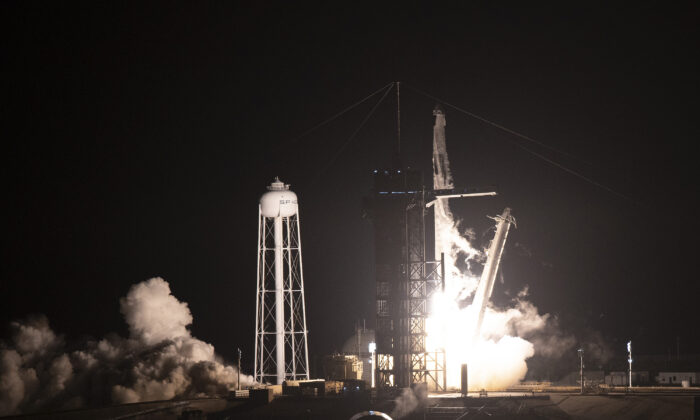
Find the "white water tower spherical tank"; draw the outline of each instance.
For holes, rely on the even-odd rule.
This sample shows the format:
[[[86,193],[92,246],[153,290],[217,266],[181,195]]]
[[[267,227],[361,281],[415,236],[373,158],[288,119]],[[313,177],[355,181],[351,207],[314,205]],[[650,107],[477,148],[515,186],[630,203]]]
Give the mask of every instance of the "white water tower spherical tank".
[[[268,191],[261,196],[260,201],[261,214],[265,217],[288,217],[297,214],[298,208],[298,203],[296,194],[289,189],[289,184],[285,184],[277,178],[267,187]]]

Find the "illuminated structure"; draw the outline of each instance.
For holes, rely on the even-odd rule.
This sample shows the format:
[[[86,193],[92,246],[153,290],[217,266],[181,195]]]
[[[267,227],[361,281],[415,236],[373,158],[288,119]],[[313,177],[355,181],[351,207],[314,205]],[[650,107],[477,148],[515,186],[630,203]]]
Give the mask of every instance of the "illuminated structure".
[[[445,134],[446,120],[444,112],[437,106],[433,112],[435,119],[433,130],[433,187],[437,193],[434,202],[428,202],[428,206],[434,205],[435,246],[435,255],[443,255],[443,269],[447,274],[446,282],[450,282],[456,262],[455,255],[451,252],[454,245],[454,236],[459,235],[454,223],[454,219],[449,206],[449,198],[484,196],[496,195],[494,191],[474,192],[467,194],[452,194],[454,187],[446,146],[446,138]],[[480,309],[477,324],[474,329],[474,339],[478,336],[483,318],[483,312],[493,289],[493,283],[498,267],[509,225],[504,228],[502,222],[498,227],[496,236],[492,244],[475,299],[475,307]],[[461,374],[462,378],[461,382],[463,395],[466,395],[467,379],[467,365],[463,364]],[[509,215],[510,209],[505,209],[503,220],[511,220]]]
[[[376,353],[375,384],[379,387],[395,386],[407,387],[414,383],[427,383],[430,390],[440,390],[445,388],[444,351],[426,352],[426,319],[428,315],[428,303],[431,296],[443,287],[443,266],[440,261],[425,261],[425,228],[426,198],[435,194],[423,188],[421,173],[417,171],[396,169],[384,171],[375,171],[373,193],[365,208],[367,215],[373,219],[375,235],[376,293]]]
[[[425,218],[428,208],[435,206],[435,219],[449,211],[447,198],[490,196],[497,195],[493,191],[469,190],[456,190],[453,186],[446,154],[444,129],[445,123],[444,113],[436,108],[435,113],[433,166],[434,170],[434,189],[426,190],[423,185],[422,172],[416,170],[406,169],[374,170],[372,195],[367,199],[364,207],[366,216],[374,221],[376,289],[376,353],[375,382],[378,387],[407,387],[415,383],[426,383],[430,391],[446,390],[445,350],[440,348],[427,351],[426,344],[427,333],[426,322],[429,315],[429,303],[433,295],[445,287],[445,250],[435,247],[435,260],[427,260],[425,241]],[[436,232],[437,243],[440,233]]]
[[[628,355],[629,371],[628,370],[629,376],[629,387],[631,390],[632,386],[632,361],[633,363],[632,354],[631,341],[628,341],[627,346]]]
[[[445,115],[441,109],[437,107],[432,113],[435,117],[435,121],[433,129],[433,188],[437,190],[448,189],[454,188],[452,176],[449,167],[449,162],[446,149],[445,129],[446,123]],[[447,252],[448,258],[450,254],[448,249],[443,249],[443,245],[446,239],[442,230],[438,228],[441,222],[448,218],[452,219],[449,208],[449,204],[447,199],[437,199],[434,204],[435,238],[435,251],[436,255],[441,252]]]
[[[451,197],[462,197],[495,195],[495,192],[468,191],[457,191],[453,189],[424,190],[420,171],[395,169],[374,172],[374,189],[365,207],[366,215],[373,219],[375,238],[376,301],[376,363],[375,378],[377,387],[407,387],[415,383],[426,383],[430,391],[446,390],[445,349],[426,350],[426,320],[429,315],[429,303],[433,295],[444,288],[444,254],[440,254],[440,260],[426,260],[425,237],[425,219],[427,208],[431,207],[440,199]]]
[[[310,379],[309,372],[307,337],[298,204],[296,193],[289,190],[289,186],[276,178],[261,197],[259,205],[258,255],[256,314],[256,329],[254,378],[256,382],[281,384],[285,379]]]

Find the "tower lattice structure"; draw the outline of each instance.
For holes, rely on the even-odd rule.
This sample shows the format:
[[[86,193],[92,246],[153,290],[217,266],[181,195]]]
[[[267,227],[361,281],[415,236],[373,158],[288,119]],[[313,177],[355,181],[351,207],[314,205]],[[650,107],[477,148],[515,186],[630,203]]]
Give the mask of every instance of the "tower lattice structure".
[[[389,170],[376,172],[374,176],[374,189],[366,207],[367,215],[373,219],[375,235],[376,293],[376,384],[380,387],[406,387],[419,383],[425,383],[429,390],[440,391],[446,387],[445,364],[445,354],[443,349],[428,351],[426,347],[426,321],[429,315],[429,304],[433,295],[444,287],[444,265],[442,261],[426,261],[425,234],[426,196],[432,197],[432,191],[424,191],[421,172],[412,170]]]
[[[307,334],[299,215],[297,198],[287,185],[277,179],[268,188],[268,192],[262,196],[259,207],[258,258],[256,306],[256,325],[254,378],[257,382],[281,384],[284,380],[310,379],[309,371]]]

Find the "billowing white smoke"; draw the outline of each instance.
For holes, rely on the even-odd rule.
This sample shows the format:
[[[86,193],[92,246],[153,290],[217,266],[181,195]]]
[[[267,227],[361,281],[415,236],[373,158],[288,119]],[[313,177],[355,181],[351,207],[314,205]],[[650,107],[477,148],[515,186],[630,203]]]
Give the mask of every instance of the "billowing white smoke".
[[[527,372],[526,360],[535,354],[535,346],[526,339],[548,328],[548,315],[540,316],[532,304],[524,300],[525,296],[521,295],[512,302],[512,307],[504,310],[488,307],[485,313],[480,336],[475,339],[471,330],[476,324],[477,312],[470,306],[460,308],[458,296],[445,293],[436,296],[428,323],[428,349],[444,348],[446,353],[448,387],[460,387],[460,366],[465,362],[469,366],[469,389],[503,389],[522,380]]]
[[[390,415],[391,419],[400,419],[405,417],[412,413],[420,406],[424,406],[428,400],[428,393],[426,387],[419,386],[411,388],[404,388],[395,400],[395,405]]]
[[[445,291],[434,296],[431,306],[431,313],[426,325],[428,333],[426,345],[428,351],[441,348],[445,349],[448,387],[459,387],[461,379],[461,364],[468,363],[470,389],[499,389],[507,387],[524,378],[527,371],[526,360],[534,355],[536,350],[532,342],[526,340],[546,330],[549,315],[540,316],[536,308],[525,300],[527,292],[519,294],[508,309],[500,310],[490,306],[486,309],[480,334],[474,339],[479,309],[463,303],[472,301],[480,280],[473,272],[470,264],[483,262],[485,254],[472,246],[469,235],[461,234],[446,199],[439,199],[434,203],[435,225],[435,251],[437,256],[441,251],[445,256]],[[433,145],[433,181],[435,189],[452,189],[453,185],[445,143],[445,118],[443,112],[436,109]]]
[[[110,335],[99,341],[89,341],[82,350],[67,351],[63,342],[50,328],[47,319],[41,316],[10,324],[13,334],[10,343],[0,343],[0,416],[44,409],[68,408],[189,397],[223,395],[237,387],[238,372],[233,366],[225,365],[215,353],[212,345],[193,337],[187,328],[192,322],[192,316],[186,303],[180,301],[171,294],[169,284],[161,278],[153,278],[133,286],[126,297],[121,300],[121,311],[129,327],[130,337],[126,339],[115,335]],[[241,375],[241,384],[253,384],[252,376]]]
[[[484,257],[483,253],[472,246],[470,240],[469,231],[465,234],[460,234],[458,223],[454,221],[453,215],[446,200],[442,199],[436,201],[434,207],[436,252],[443,252],[445,260],[445,273],[448,280],[446,284],[446,293],[461,300],[469,298],[475,291],[479,283],[479,278],[472,273],[472,264],[482,262]],[[462,270],[457,266],[460,259],[466,269]]]
[[[128,295],[120,300],[121,312],[129,326],[130,336],[147,345],[156,344],[166,340],[191,336],[186,327],[191,324],[193,320],[187,304],[179,301],[171,294],[169,284],[160,278],[155,278],[132,286]]]
[[[471,243],[470,233],[461,234],[447,203],[442,200],[435,204],[436,251],[445,251],[445,291],[434,296],[426,326],[428,333],[426,348],[430,350],[445,348],[448,387],[459,388],[461,379],[460,366],[464,363],[468,364],[470,390],[489,389],[502,389],[521,381],[528,371],[527,360],[535,355],[554,362],[573,350],[578,341],[585,349],[589,358],[603,363],[610,358],[610,351],[599,333],[585,330],[579,339],[562,331],[556,318],[548,314],[540,314],[537,309],[528,299],[528,288],[524,289],[503,308],[497,308],[490,304],[486,309],[480,335],[474,340],[474,330],[477,323],[478,309],[470,304],[481,279],[472,273],[472,264],[483,263],[484,253],[475,249]]]

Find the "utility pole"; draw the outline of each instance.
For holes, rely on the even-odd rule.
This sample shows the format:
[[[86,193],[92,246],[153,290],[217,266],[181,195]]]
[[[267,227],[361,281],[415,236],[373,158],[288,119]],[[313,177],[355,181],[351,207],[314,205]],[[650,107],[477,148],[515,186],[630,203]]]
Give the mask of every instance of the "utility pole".
[[[375,388],[375,383],[376,361],[376,343],[374,342],[370,342],[368,348],[369,352],[371,356],[371,388]]]
[[[580,393],[584,395],[584,369],[583,358],[584,352],[583,348],[579,348],[578,351],[578,355],[580,359]]]
[[[241,368],[241,364],[242,352],[240,348],[238,348],[238,375],[237,384],[238,390],[241,390],[240,376]]]
[[[400,158],[401,148],[401,128],[400,105],[400,82],[397,81],[396,84],[397,106],[397,152]]]
[[[631,341],[628,341],[627,346],[628,353],[629,373],[629,389],[631,392],[632,384],[632,363],[633,359],[632,358]]]

